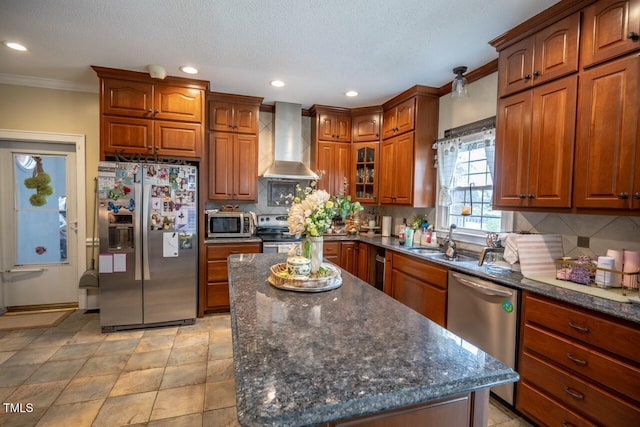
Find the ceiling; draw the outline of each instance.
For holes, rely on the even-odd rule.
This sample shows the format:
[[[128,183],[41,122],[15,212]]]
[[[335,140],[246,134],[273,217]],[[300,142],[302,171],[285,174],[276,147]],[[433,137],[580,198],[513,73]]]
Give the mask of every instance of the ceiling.
[[[264,103],[271,104],[274,100],[299,103],[305,108],[318,104],[352,108],[380,104],[416,84],[439,87],[452,80],[454,66],[465,65],[471,71],[497,58],[495,50],[488,42],[557,2],[552,0],[244,0],[1,0],[0,5],[0,41],[18,41],[30,49],[26,52],[17,52],[0,45],[0,82],[98,92],[98,80],[90,65],[142,71],[150,64],[162,64],[168,75],[189,77],[179,70],[180,65],[193,65],[201,71],[195,78],[210,81],[213,91],[264,97]],[[269,82],[276,78],[287,83],[283,88],[270,87]],[[353,99],[343,95],[348,90],[356,90],[361,94]]]

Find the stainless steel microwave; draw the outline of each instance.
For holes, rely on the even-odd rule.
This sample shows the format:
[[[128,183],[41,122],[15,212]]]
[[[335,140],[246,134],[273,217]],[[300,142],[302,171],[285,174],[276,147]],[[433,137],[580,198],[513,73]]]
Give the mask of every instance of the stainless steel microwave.
[[[247,212],[221,212],[213,210],[206,210],[205,213],[206,222],[207,238],[251,237],[254,233],[255,225],[251,214]]]

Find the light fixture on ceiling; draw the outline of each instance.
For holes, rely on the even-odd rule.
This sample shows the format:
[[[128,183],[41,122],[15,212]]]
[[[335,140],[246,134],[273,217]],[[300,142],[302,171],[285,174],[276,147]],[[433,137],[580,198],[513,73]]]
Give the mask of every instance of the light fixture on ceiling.
[[[148,64],[147,69],[149,73],[152,78],[163,79],[167,76],[165,68],[160,65],[149,65]]]
[[[348,97],[354,97],[358,96],[358,92],[354,90],[349,90],[351,91],[348,91],[344,94]]]
[[[464,98],[468,97],[468,81],[463,75],[467,70],[467,66],[459,66],[453,69],[453,73],[456,75],[452,83],[452,89],[451,94],[452,98]]]
[[[283,81],[279,80],[272,80],[270,83],[271,86],[276,87],[281,87],[285,86],[285,83]]]
[[[198,69],[192,66],[181,66],[179,69],[183,72],[185,73],[195,75],[193,74],[198,74]]]
[[[19,43],[15,42],[8,41],[4,41],[3,44],[7,47],[13,50],[19,51],[23,52],[28,50],[25,46]]]

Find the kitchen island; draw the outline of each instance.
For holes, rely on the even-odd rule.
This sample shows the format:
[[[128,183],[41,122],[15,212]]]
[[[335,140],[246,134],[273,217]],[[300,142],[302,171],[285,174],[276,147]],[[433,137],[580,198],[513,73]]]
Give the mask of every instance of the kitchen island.
[[[331,291],[316,293],[300,293],[277,289],[266,281],[271,266],[287,259],[285,254],[243,254],[229,257],[229,281],[238,420],[244,426],[356,425],[360,423],[450,426],[465,425],[486,426],[489,387],[518,380],[518,374],[500,362],[378,290],[344,271],[342,286]]]

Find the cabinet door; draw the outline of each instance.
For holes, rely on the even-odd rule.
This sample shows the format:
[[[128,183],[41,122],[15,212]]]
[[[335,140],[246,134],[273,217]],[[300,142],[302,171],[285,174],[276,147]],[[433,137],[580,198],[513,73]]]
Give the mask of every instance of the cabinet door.
[[[380,114],[376,113],[357,116],[352,119],[352,142],[360,142],[379,141],[380,137]]]
[[[340,241],[325,241],[323,244],[323,258],[337,265],[340,265],[341,260],[340,251]]]
[[[402,103],[396,107],[396,134],[398,134],[413,130],[415,127],[415,99],[413,98]]]
[[[230,196],[233,192],[233,141],[234,135],[227,133],[216,133],[210,134],[209,140],[209,199],[214,200],[229,200]]]
[[[333,141],[336,139],[335,120],[335,116],[330,114],[320,113],[318,116],[318,139],[328,141]]]
[[[576,144],[576,164],[574,202],[577,207],[629,209],[633,194],[634,169],[640,165],[634,163],[637,155],[638,99],[638,85],[639,59],[635,54],[587,70],[582,74],[580,82],[580,98],[578,108],[578,122]]]
[[[209,101],[209,129],[213,131],[223,131],[228,132],[233,131],[233,104],[228,102],[218,101]]]
[[[259,105],[251,105],[237,104],[234,109],[233,116],[233,129],[235,132],[249,134],[258,134],[258,125]]]
[[[532,85],[533,53],[533,38],[527,38],[510,46],[500,52],[498,61],[499,85],[499,95],[502,97],[528,88]]]
[[[257,200],[257,176],[258,146],[257,137],[250,135],[236,135],[234,138],[234,157],[233,162],[234,188],[232,196],[234,200],[251,201]]]
[[[499,100],[498,107],[496,137],[494,177],[494,207],[501,207],[526,206],[526,195],[530,145],[531,141],[531,123],[532,93],[527,91]]]
[[[351,169],[351,144],[343,143],[321,142],[318,145],[318,156],[316,164],[317,169],[325,172],[324,176],[318,181],[317,188],[326,190],[332,195],[338,194],[343,191],[344,180],[349,178]]]
[[[379,196],[381,204],[389,204],[393,203],[393,197],[395,174],[394,166],[395,150],[394,138],[383,142],[380,148],[380,175]]]
[[[159,155],[170,156],[191,157],[199,159],[202,153],[203,137],[202,125],[194,123],[177,122],[158,120],[154,120],[155,153]]]
[[[383,115],[382,131],[382,135],[384,139],[394,136],[396,127],[396,109],[392,107],[392,109],[385,111]]]
[[[529,172],[527,198],[529,207],[571,207],[572,183],[574,155],[575,126],[577,103],[577,74],[535,88],[533,92],[533,108],[531,146],[531,150],[529,158]]]
[[[340,250],[340,266],[347,271],[352,274],[357,274],[357,252],[356,250],[357,242],[342,242]]]
[[[553,24],[537,33],[534,40],[534,51],[533,84],[541,84],[565,75],[569,74],[578,70],[578,51],[580,19],[580,13],[578,12]]]
[[[317,155],[315,168],[319,171],[324,172],[324,173],[317,183],[317,188],[327,190],[331,195],[334,185],[334,180],[332,172],[333,170],[334,152],[335,144],[327,142],[318,142]]]
[[[358,242],[356,250],[356,262],[357,264],[356,269],[358,278],[368,283],[370,282],[370,245],[366,243],[362,242]]]
[[[414,147],[414,132],[396,137],[394,143],[396,147],[394,154],[395,157],[394,162],[394,204],[412,204],[413,200],[413,183]]]
[[[351,125],[351,117],[347,116],[337,115],[335,118],[335,128],[334,130],[336,135],[335,140],[339,142],[351,142],[351,132],[352,134]]]
[[[119,151],[126,155],[135,154],[153,154],[153,120],[110,116],[103,116],[101,128],[101,141],[103,145],[101,149],[101,153],[112,154],[116,151]]]
[[[377,186],[379,170],[378,166],[379,160],[378,156],[380,143],[354,143],[352,151],[352,160],[353,168],[351,173],[350,184],[351,195],[353,199],[362,203],[376,203],[378,190]]]
[[[102,88],[102,114],[107,115],[116,115],[132,117],[145,117],[150,118],[153,113],[153,87],[151,84],[114,79],[102,79]]]
[[[182,87],[155,85],[154,114],[153,119],[181,121],[201,123],[203,114],[203,91],[197,89],[193,89]]]
[[[345,143],[336,143],[334,150],[334,161],[332,173],[334,180],[333,189],[329,194],[342,194],[345,190],[345,184],[347,185],[346,192],[349,193],[349,178],[351,174],[351,144]]]
[[[446,291],[438,289],[399,270],[394,269],[391,274],[391,296],[426,317],[434,321],[444,327],[446,320],[445,316],[446,298]]]
[[[581,55],[583,66],[587,67],[622,55],[640,48],[640,0],[600,0],[584,9],[584,27],[582,32]]]

